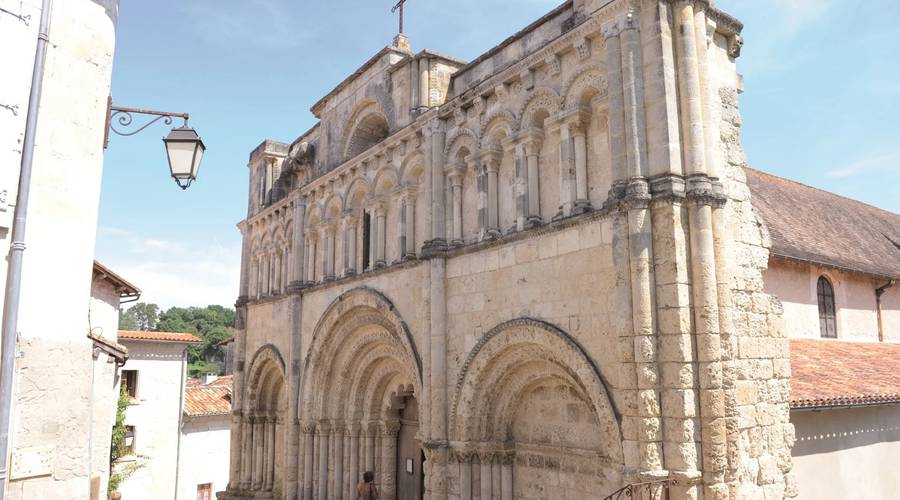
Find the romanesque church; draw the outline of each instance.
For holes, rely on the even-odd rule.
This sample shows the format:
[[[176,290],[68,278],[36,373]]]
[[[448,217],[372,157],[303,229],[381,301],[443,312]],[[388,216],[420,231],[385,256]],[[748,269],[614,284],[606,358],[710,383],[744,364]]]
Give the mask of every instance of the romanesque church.
[[[664,485],[672,499],[783,498],[796,495],[791,453],[794,430],[789,421],[789,350],[779,307],[762,286],[769,255],[765,225],[753,208],[740,141],[740,23],[705,0],[569,0],[469,63],[429,50],[413,51],[402,33],[311,107],[318,124],[289,143],[266,140],[250,154],[248,215],[240,224],[243,245],[236,342],[230,483],[220,499],[352,499],[363,471],[374,471],[382,499],[510,500],[603,498],[634,482]]]

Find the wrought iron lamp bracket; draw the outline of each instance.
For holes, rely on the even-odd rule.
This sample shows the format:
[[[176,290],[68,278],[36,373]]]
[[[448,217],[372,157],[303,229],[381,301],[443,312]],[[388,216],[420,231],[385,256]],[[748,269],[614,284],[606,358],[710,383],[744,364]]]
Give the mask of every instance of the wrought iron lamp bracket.
[[[110,132],[120,136],[133,136],[144,130],[158,121],[162,120],[165,125],[171,125],[174,118],[183,118],[185,128],[188,124],[189,114],[187,113],[167,112],[148,109],[121,107],[112,105],[112,97],[108,97],[108,103],[104,141],[104,149],[108,148]],[[134,122],[133,114],[148,115],[154,117],[145,123],[132,130],[128,130],[128,127],[132,127]],[[123,129],[116,128],[117,123]]]

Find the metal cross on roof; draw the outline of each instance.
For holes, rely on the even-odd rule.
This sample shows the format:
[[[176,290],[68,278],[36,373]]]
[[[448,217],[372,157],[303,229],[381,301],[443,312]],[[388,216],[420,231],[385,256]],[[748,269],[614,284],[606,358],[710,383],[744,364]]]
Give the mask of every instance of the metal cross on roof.
[[[392,8],[391,12],[394,13],[399,10],[399,33],[403,34],[404,32],[403,22],[404,18],[404,5],[407,0],[399,0],[397,4]]]

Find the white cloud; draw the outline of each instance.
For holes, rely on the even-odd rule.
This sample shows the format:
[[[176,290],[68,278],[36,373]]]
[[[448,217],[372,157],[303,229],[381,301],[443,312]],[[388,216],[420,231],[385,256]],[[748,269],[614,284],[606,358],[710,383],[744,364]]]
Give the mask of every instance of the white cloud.
[[[832,0],[772,0],[775,5],[776,10],[781,20],[782,26],[790,33],[795,33],[807,25],[817,20],[829,10]]]
[[[900,171],[900,151],[891,153],[862,159],[845,166],[828,171],[825,175],[829,178],[841,179],[876,171],[892,171],[896,172]]]
[[[158,304],[163,309],[173,306],[203,306],[215,304],[231,307],[238,295],[240,264],[240,245],[225,246],[216,241],[204,243],[177,242],[154,238],[147,238],[134,232],[118,228],[102,226],[98,231],[97,251],[99,260],[142,290],[141,301]]]
[[[185,12],[192,17],[199,34],[208,42],[218,45],[230,45],[235,43],[246,46],[258,46],[268,48],[290,48],[298,46],[310,37],[311,27],[306,23],[302,23],[296,12],[286,7],[292,3],[279,0],[244,0],[225,2],[218,0],[195,0],[181,4]]]

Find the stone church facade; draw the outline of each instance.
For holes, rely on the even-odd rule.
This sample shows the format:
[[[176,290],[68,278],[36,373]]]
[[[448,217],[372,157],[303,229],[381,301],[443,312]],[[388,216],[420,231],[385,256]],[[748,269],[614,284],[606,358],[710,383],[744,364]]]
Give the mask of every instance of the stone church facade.
[[[469,64],[431,51],[412,52],[401,35],[311,108],[320,122],[290,144],[266,140],[251,154],[248,217],[239,224],[244,239],[236,340],[230,481],[220,498],[352,499],[362,471],[373,470],[383,498],[483,500],[604,498],[629,484],[649,482],[668,487],[670,499],[782,498],[796,495],[791,460],[788,347],[776,301],[763,292],[762,274],[768,259],[765,229],[751,207],[739,137],[741,80],[734,65],[741,48],[740,23],[703,0],[570,0]]]

